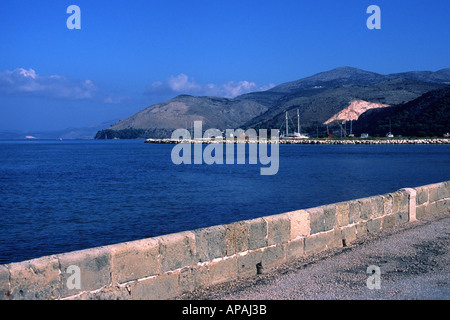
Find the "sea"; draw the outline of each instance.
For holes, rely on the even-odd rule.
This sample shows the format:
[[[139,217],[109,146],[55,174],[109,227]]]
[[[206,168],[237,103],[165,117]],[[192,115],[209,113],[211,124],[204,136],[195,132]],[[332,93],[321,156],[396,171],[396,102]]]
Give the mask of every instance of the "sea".
[[[171,157],[174,144],[146,144],[142,140],[2,140],[0,144],[0,264],[22,261],[48,255],[129,241],[271,215],[390,192],[406,187],[412,187],[450,180],[450,145],[279,145],[279,171],[273,175],[260,175],[261,163],[253,164],[174,164]]]

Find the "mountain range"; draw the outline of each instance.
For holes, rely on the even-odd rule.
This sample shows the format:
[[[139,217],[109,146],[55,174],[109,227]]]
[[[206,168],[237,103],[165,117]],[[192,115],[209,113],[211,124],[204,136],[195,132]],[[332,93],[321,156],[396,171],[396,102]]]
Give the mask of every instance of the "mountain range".
[[[94,125],[82,127],[70,127],[65,129],[59,130],[49,130],[45,131],[39,130],[4,130],[0,131],[0,139],[34,139],[32,138],[41,139],[92,139],[98,131],[117,122],[117,120],[113,120]]]
[[[295,130],[297,121],[293,119],[299,111],[302,133],[308,133],[312,136],[325,134],[328,128],[335,133],[339,130],[338,121],[326,122],[356,102],[362,102],[369,109],[378,105],[389,106],[402,105],[417,98],[430,91],[444,88],[450,84],[450,68],[435,71],[415,71],[385,75],[350,67],[341,67],[298,80],[281,84],[266,91],[248,93],[232,98],[180,95],[170,100],[150,106],[139,112],[95,134],[97,139],[114,138],[169,138],[172,131],[179,128],[190,128],[193,121],[202,121],[204,130],[211,128],[225,129],[250,128],[283,129],[287,112],[292,121],[288,124]]]

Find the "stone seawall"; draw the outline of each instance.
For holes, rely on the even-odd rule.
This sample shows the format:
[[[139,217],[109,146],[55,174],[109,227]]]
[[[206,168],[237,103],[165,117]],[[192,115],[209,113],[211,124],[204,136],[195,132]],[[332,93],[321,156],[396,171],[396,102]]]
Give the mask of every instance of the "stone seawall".
[[[145,139],[145,143],[162,144],[177,144],[181,143],[200,144],[239,143],[250,144],[265,143],[272,144],[270,143],[283,144],[308,144],[312,145],[323,144],[330,144],[355,145],[362,144],[450,144],[450,138],[418,139],[405,139],[401,138],[389,139],[296,139],[264,140],[259,140],[255,138],[244,140],[237,139],[233,141],[224,139],[224,140],[205,139],[189,140],[158,139],[151,139]]]
[[[22,262],[0,265],[0,300],[69,299],[168,299],[196,289],[241,278],[252,277],[288,262],[331,248],[347,246],[361,236],[419,219],[425,219],[441,213],[450,213],[450,181],[420,187],[400,189],[396,192],[248,220],[135,241],[43,257]],[[79,286],[74,286],[74,278],[79,274]]]

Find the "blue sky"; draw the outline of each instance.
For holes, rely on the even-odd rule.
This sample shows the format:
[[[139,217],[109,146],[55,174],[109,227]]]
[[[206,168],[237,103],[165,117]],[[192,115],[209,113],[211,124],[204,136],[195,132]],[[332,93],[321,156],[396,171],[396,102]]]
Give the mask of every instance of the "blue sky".
[[[416,70],[437,70],[450,67],[450,28],[449,23],[450,1],[444,0],[419,1],[415,0],[291,1],[242,0],[174,1],[135,0],[125,1],[43,0],[37,1],[3,0],[0,5],[0,130],[52,130],[91,125],[126,117],[152,104],[169,99],[179,94],[232,96],[251,91],[264,90],[281,83],[298,79],[341,66],[351,66],[383,74]],[[366,27],[367,7],[374,4],[381,8],[381,30],[370,30]],[[72,4],[81,8],[81,30],[69,30],[65,22],[70,15],[65,11]]]

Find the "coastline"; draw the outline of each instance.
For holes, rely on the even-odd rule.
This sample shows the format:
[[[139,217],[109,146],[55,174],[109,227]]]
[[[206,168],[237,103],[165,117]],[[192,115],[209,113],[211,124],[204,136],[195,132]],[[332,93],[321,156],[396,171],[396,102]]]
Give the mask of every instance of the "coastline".
[[[450,138],[414,138],[407,139],[403,138],[387,139],[281,139],[276,141],[252,139],[246,140],[237,140],[233,141],[227,140],[201,139],[180,140],[166,139],[154,139],[150,138],[145,140],[145,143],[162,144],[176,144],[183,143],[198,144],[196,143],[207,144],[232,143],[238,144],[243,143],[247,144],[264,143],[273,144],[271,143],[282,144],[334,144],[332,145],[339,144],[349,145],[356,144],[450,144]]]

